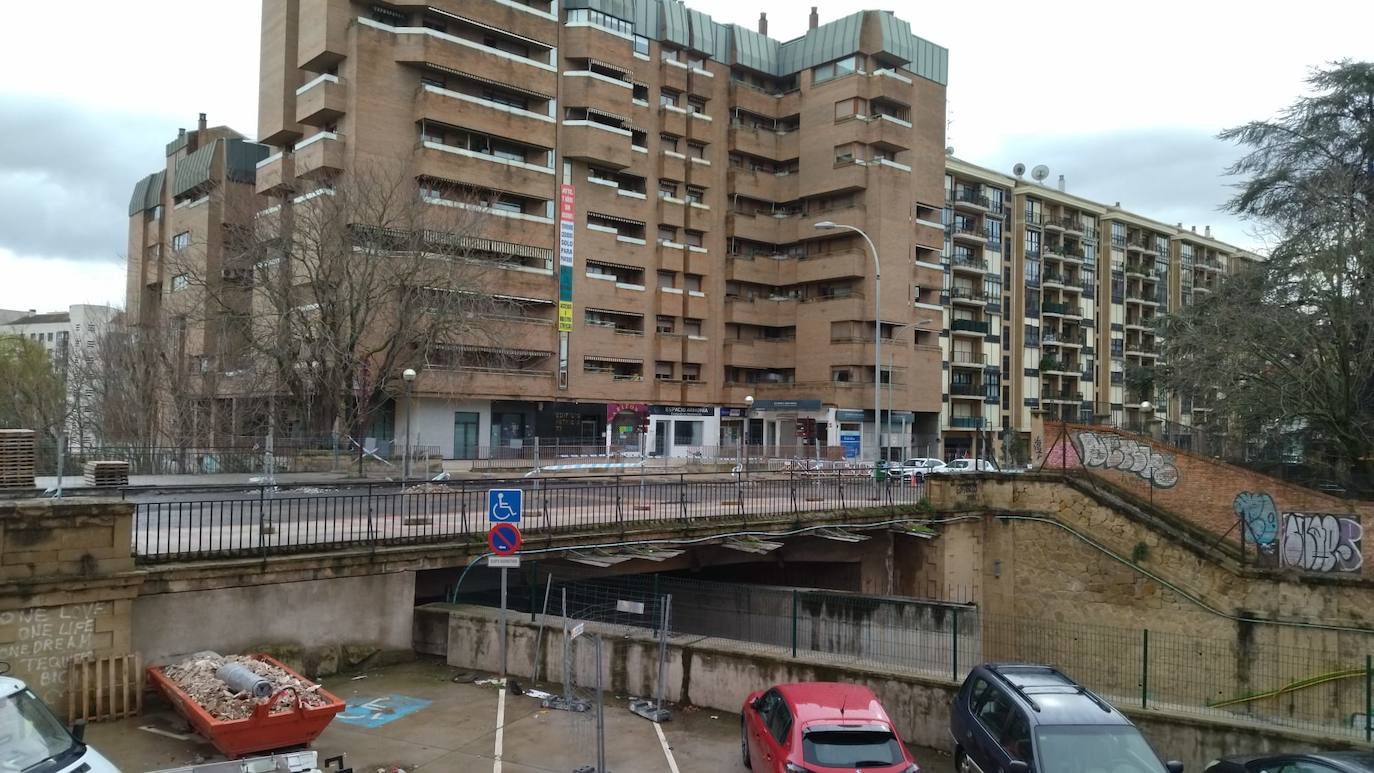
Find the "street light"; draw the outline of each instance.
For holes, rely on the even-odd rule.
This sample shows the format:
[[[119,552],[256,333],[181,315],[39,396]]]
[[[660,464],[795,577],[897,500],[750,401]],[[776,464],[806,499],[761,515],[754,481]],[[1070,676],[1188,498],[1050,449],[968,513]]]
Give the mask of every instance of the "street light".
[[[827,221],[814,223],[815,228],[819,230],[846,230],[859,234],[865,241],[872,257],[875,271],[874,301],[875,315],[875,373],[874,396],[875,426],[875,451],[875,465],[881,454],[879,435],[881,431],[881,393],[880,389],[881,373],[881,292],[880,263],[877,249],[869,236],[862,230],[853,226]]]
[[[406,399],[406,428],[401,490],[405,491],[410,471],[410,460],[411,438],[413,431],[412,417],[413,413],[413,385],[417,375],[416,371],[411,368],[406,368],[401,375],[405,385]]]
[[[745,463],[745,453],[750,425],[752,408],[755,401],[754,395],[746,395],[744,401],[746,405],[743,426],[743,430],[741,434],[739,448],[739,460],[741,468],[741,475],[747,471],[747,466]]]

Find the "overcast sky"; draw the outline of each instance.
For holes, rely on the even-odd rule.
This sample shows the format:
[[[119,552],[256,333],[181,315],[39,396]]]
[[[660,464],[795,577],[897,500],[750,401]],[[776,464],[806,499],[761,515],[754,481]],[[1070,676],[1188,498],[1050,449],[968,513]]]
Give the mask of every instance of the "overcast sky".
[[[1274,114],[1301,92],[1309,68],[1338,58],[1374,58],[1374,4],[1349,0],[1312,0],[1274,12],[1248,1],[1111,3],[1089,2],[888,3],[919,35],[950,49],[949,142],[962,159],[1000,170],[1043,163],[1067,178],[1068,191],[1171,223],[1212,227],[1219,238],[1257,248],[1249,227],[1217,212],[1229,192],[1222,171],[1237,151],[1213,138],[1224,127]],[[250,136],[255,135],[260,3],[255,0],[139,0],[135,3],[71,0],[63,6],[63,25],[41,29],[15,23],[0,25],[0,253],[0,308],[51,310],[82,302],[123,304],[128,200],[134,181],[164,164],[163,146],[203,110],[214,124],[227,124]],[[689,5],[719,20],[754,27],[760,11],[768,12],[771,35],[786,40],[804,32],[809,4],[777,0],[690,0]],[[822,22],[874,5],[874,0],[819,0]]]

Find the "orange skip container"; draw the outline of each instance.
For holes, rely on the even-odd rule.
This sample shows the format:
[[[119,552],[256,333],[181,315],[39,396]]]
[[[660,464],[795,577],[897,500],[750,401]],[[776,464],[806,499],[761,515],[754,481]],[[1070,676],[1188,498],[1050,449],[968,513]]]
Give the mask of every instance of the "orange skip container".
[[[337,714],[346,708],[345,702],[321,688],[314,693],[327,702],[323,706],[309,707],[303,704],[297,691],[290,687],[277,691],[267,701],[259,703],[249,717],[237,720],[218,720],[197,703],[158,667],[150,667],[147,672],[150,682],[160,690],[197,732],[228,758],[237,758],[247,754],[307,745],[314,741]],[[304,681],[308,681],[275,659],[265,654],[253,654],[249,657],[271,664]],[[284,710],[272,712],[268,708],[276,703],[280,696],[289,691],[295,698],[294,705]]]

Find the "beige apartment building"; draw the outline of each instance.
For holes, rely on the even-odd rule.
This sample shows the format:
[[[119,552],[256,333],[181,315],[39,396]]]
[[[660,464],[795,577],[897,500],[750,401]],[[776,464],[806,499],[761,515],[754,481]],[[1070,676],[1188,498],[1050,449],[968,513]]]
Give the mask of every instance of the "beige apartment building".
[[[1094,202],[1065,192],[1063,178],[1055,187],[994,171],[951,157],[947,160],[944,261],[946,266],[946,406],[940,424],[945,455],[977,454],[979,441],[999,448],[1016,435],[1027,441],[1034,421],[1104,421],[1144,430],[1150,421],[1168,422],[1177,442],[1186,443],[1187,428],[1207,422],[1210,407],[1162,393],[1160,379],[1150,379],[1148,370],[1162,363],[1157,317],[1186,307],[1215,289],[1225,275],[1260,257],[1212,238],[1210,231],[1165,224],[1115,206]]]
[[[813,12],[807,34],[782,43],[757,30],[719,23],[675,0],[430,0],[426,3],[264,0],[259,138],[270,150],[255,166],[256,191],[269,203],[288,204],[368,164],[412,174],[433,206],[457,205],[445,190],[473,191],[483,205],[482,256],[498,269],[488,290],[520,308],[518,319],[505,321],[498,368],[477,348],[428,353],[415,383],[413,438],[455,458],[541,442],[632,447],[643,423],[649,452],[680,456],[748,443],[805,455],[873,457],[876,452],[875,388],[883,401],[887,455],[902,456],[920,439],[935,449],[940,410],[940,250],[947,53],[888,12],[863,11],[821,25]],[[876,298],[873,260],[858,232],[815,228],[823,220],[863,230],[876,246],[883,282]],[[377,433],[404,436],[405,409]],[[875,367],[875,302],[880,309],[882,367]]]

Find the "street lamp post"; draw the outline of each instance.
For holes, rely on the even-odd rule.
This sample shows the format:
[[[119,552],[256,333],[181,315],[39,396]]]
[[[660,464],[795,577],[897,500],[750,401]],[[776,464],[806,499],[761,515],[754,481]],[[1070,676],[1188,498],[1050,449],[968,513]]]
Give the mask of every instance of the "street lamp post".
[[[752,395],[748,395],[744,398],[745,406],[745,412],[743,426],[739,446],[739,459],[741,476],[747,473],[746,454],[746,450],[750,426],[752,409],[755,399]]]
[[[413,387],[417,374],[413,368],[407,368],[401,373],[405,385],[406,401],[406,428],[401,489],[405,491],[410,472],[411,439],[413,432]]]
[[[874,268],[875,347],[874,357],[875,371],[874,396],[875,426],[875,465],[881,454],[880,442],[881,422],[881,393],[880,389],[881,375],[881,282],[879,254],[876,247],[870,237],[862,230],[853,226],[835,223],[831,221],[816,222],[814,227],[820,230],[847,230],[859,234],[865,241],[872,257]]]

